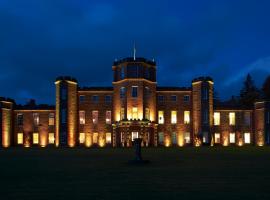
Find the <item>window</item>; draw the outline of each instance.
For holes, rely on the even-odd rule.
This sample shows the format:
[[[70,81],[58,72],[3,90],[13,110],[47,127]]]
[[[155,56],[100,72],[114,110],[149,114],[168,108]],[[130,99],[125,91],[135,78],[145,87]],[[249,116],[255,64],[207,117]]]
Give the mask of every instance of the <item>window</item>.
[[[250,144],[250,133],[244,133],[244,143],[246,144]]]
[[[148,98],[150,97],[151,92],[149,88],[150,87],[145,87],[145,97]]]
[[[37,113],[33,113],[34,125],[37,126],[39,125],[39,114]]]
[[[209,141],[208,132],[203,132],[203,143],[209,143]]]
[[[184,135],[184,141],[187,145],[188,144],[191,142],[190,137],[190,132],[185,132]]]
[[[171,111],[171,122],[172,124],[176,124],[177,122],[177,111]]]
[[[204,124],[208,124],[209,119],[208,118],[208,111],[206,110],[204,110],[203,115],[203,122]]]
[[[235,133],[230,133],[229,140],[230,143],[235,143]]]
[[[190,111],[184,111],[184,124],[189,124],[190,122]]]
[[[80,144],[84,144],[85,142],[85,137],[86,139],[85,133],[79,133],[79,142]]]
[[[159,103],[164,102],[164,96],[163,95],[159,95],[158,98],[158,102],[161,102]]]
[[[171,101],[176,102],[177,100],[177,96],[175,95],[171,95]]]
[[[172,132],[172,144],[177,144],[177,136],[176,132]]]
[[[220,125],[220,112],[214,112],[214,125]]]
[[[23,144],[23,133],[18,133],[17,136],[17,144]]]
[[[37,133],[33,133],[33,144],[39,144],[39,134]]]
[[[214,134],[215,138],[215,143],[219,144],[221,142],[220,139],[220,133],[216,133]]]
[[[164,144],[164,133],[163,132],[159,132],[158,135],[158,140],[159,144]]]
[[[229,125],[235,125],[235,113],[234,112],[230,112],[229,115]]]
[[[121,79],[124,79],[125,77],[125,67],[123,65],[121,68]]]
[[[250,126],[251,120],[250,112],[245,112],[244,114],[244,118],[245,124],[246,126]]]
[[[120,98],[125,98],[126,92],[126,88],[125,87],[121,87],[120,90]]]
[[[85,111],[79,111],[79,120],[81,125],[84,125],[85,123]]]
[[[93,124],[97,124],[98,122],[98,111],[92,111],[92,118]]]
[[[138,108],[137,107],[133,107],[132,110],[132,117],[133,121],[134,119],[138,119]]]
[[[81,103],[85,102],[85,95],[80,95],[79,98],[79,102]]]
[[[106,133],[106,142],[107,144],[111,144],[111,133]]]
[[[158,111],[158,123],[160,124],[164,124],[164,111]]]
[[[48,138],[48,143],[50,144],[54,144],[55,139],[54,134],[55,133],[49,133]]]
[[[23,114],[17,114],[17,123],[19,126],[23,125]]]
[[[138,138],[138,132],[132,132],[132,141],[134,141],[134,139]]]
[[[61,100],[66,100],[67,98],[67,89],[66,88],[62,88],[61,91]]]
[[[54,113],[50,113],[49,116],[49,126],[53,126],[54,124],[54,120],[55,116]]]
[[[203,90],[203,100],[208,100],[208,89],[207,88],[203,88],[202,92]]]
[[[62,109],[61,112],[62,117],[61,115],[61,121],[62,123],[66,123],[66,116],[67,112],[66,114],[66,109]]]
[[[111,111],[106,111],[106,124],[111,124]]]
[[[184,95],[183,100],[186,104],[187,103],[190,101],[190,96],[188,95]]]
[[[92,96],[92,100],[94,103],[98,103],[99,99],[99,96],[98,95],[94,95]]]
[[[110,95],[106,95],[105,98],[105,103],[108,104],[112,102],[112,96]]]
[[[148,120],[150,120],[150,109],[149,108],[145,108],[145,118]]]
[[[121,106],[120,113],[120,120],[126,119],[125,118],[125,109],[122,107]]]
[[[98,133],[93,133],[93,143],[96,144],[98,143]]]
[[[132,86],[132,97],[134,98],[138,97],[138,86]]]

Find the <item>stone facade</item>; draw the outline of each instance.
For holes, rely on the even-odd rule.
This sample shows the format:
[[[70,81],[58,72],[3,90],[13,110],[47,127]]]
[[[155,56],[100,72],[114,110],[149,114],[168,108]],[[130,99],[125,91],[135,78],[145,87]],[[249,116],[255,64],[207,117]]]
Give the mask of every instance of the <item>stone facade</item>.
[[[127,58],[113,63],[113,79],[112,87],[79,87],[77,80],[71,77],[58,77],[55,82],[56,92],[56,102],[55,106],[36,105],[20,106],[10,99],[0,98],[0,129],[1,147],[20,146],[29,147],[36,146],[45,147],[49,146],[62,147],[131,147],[135,138],[142,138],[141,145],[145,147],[154,146],[187,146],[216,145],[225,146],[234,145],[238,146],[249,145],[263,146],[270,143],[270,102],[255,102],[253,108],[246,108],[215,105],[213,99],[213,89],[214,81],[209,77],[201,77],[193,79],[190,87],[158,87],[156,80],[156,63],[142,58]]]

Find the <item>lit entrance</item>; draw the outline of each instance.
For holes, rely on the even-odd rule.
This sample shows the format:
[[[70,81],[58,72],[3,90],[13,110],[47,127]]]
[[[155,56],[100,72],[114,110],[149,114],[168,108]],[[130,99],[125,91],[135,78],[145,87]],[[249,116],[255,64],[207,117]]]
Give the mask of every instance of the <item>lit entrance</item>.
[[[134,141],[134,139],[138,138],[138,132],[132,132],[132,141]]]

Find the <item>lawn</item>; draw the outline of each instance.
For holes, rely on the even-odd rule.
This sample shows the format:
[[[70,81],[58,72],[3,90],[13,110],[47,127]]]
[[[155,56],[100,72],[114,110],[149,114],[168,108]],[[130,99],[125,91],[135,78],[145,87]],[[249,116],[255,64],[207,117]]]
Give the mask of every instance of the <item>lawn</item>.
[[[152,162],[143,166],[128,165],[128,161],[134,158],[134,149],[55,149],[13,148],[0,150],[0,167],[1,171],[0,182],[0,199],[72,199],[76,200],[83,199],[202,199],[270,199],[270,147],[264,147],[212,148],[208,147],[196,148],[143,148],[143,157]]]

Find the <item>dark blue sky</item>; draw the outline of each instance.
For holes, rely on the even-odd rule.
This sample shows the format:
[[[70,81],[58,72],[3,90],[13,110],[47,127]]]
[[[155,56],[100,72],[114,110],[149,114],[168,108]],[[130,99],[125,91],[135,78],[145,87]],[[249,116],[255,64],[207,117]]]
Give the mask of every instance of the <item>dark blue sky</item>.
[[[259,87],[266,76],[270,73],[270,1],[265,0],[228,0],[224,1],[214,0],[167,1],[151,0],[124,1],[117,0],[99,1],[80,0],[0,0],[0,95],[16,99],[18,103],[23,103],[30,98],[35,98],[40,103],[54,103],[54,79],[60,75],[70,75],[77,78],[81,86],[110,86],[112,79],[111,65],[115,58],[121,58],[132,55],[133,40],[136,42],[138,56],[156,60],[158,65],[158,84],[164,86],[190,86],[192,79],[197,76],[208,75],[213,77],[220,97],[228,98],[233,94],[237,94],[247,73],[250,72]]]

